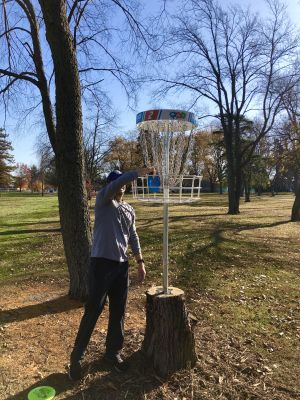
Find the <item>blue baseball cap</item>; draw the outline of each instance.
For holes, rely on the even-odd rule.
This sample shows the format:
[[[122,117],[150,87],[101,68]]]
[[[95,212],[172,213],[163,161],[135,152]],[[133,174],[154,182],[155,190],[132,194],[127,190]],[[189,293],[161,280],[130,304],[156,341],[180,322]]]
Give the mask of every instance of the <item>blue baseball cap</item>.
[[[107,177],[107,183],[111,182],[115,180],[121,176],[122,176],[122,172],[118,170],[113,170],[115,171],[110,172],[108,176]]]

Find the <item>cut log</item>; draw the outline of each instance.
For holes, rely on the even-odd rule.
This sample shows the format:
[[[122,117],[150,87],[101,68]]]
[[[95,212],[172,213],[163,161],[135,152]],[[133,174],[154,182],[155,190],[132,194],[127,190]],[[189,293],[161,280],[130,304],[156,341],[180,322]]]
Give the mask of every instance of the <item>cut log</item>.
[[[163,294],[163,287],[153,287],[146,292],[146,327],[144,340],[142,348],[143,351],[152,364],[157,374],[161,376],[166,376],[180,369],[193,367],[196,362],[195,344],[193,330],[194,324],[191,324],[186,308],[185,303],[184,292],[180,289],[173,287],[169,287],[169,294]]]

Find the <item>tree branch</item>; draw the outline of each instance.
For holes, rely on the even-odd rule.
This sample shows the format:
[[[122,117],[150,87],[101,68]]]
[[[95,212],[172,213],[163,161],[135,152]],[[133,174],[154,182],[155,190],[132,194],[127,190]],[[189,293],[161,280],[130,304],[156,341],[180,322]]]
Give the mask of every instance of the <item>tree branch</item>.
[[[32,78],[29,76],[27,75],[37,76],[36,74],[31,72],[27,72],[15,73],[15,72],[3,69],[0,69],[0,73],[4,76],[7,76],[16,78],[15,81],[18,79],[20,79],[28,81],[32,83],[37,87],[39,88],[39,81]]]
[[[0,36],[0,40],[3,36],[5,36],[10,33],[17,30],[25,32],[29,34],[30,36],[30,31],[27,30],[27,29],[20,27],[13,27],[15,28],[10,28],[2,33]]]

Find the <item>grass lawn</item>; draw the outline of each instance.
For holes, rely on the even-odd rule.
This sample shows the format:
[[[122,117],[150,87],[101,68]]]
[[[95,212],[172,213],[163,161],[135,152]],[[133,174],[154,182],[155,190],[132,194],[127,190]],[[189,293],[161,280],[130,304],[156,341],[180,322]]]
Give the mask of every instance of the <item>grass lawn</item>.
[[[1,239],[0,248],[1,255],[0,268],[0,280],[5,282],[30,277],[38,277],[47,273],[51,274],[64,273],[65,267],[60,230],[58,211],[58,204],[56,196],[44,196],[26,193],[0,193],[0,235]]]
[[[234,216],[227,215],[227,197],[205,193],[199,202],[187,205],[171,205],[170,210],[170,251],[169,282],[185,291],[188,309],[199,319],[194,331],[199,362],[194,370],[179,372],[164,382],[150,372],[135,371],[132,375],[121,378],[103,371],[96,363],[82,384],[70,387],[61,377],[51,378],[66,363],[81,314],[77,304],[64,302],[69,305],[62,309],[58,299],[67,292],[67,275],[59,226],[57,197],[13,193],[0,195],[0,287],[4,296],[1,302],[4,324],[1,333],[5,344],[0,361],[6,377],[0,387],[0,399],[24,399],[30,387],[49,382],[60,387],[58,399],[176,399],[300,399],[300,362],[299,351],[300,337],[299,248],[300,224],[289,222],[294,197],[290,194],[254,197],[250,203],[241,202],[241,214]],[[137,202],[128,197],[128,201],[136,208],[138,230],[148,273],[145,286],[137,285],[133,268],[127,320],[128,353],[137,351],[143,338],[144,320],[144,291],[147,286],[162,284],[162,205]],[[30,362],[30,368],[20,367],[16,381],[16,358],[27,360],[34,338],[29,334],[25,338],[23,333],[47,320],[51,319],[52,327],[47,335],[50,350],[41,339],[45,333],[41,327],[37,334],[43,349]],[[98,327],[99,338],[91,343],[86,359],[92,364],[104,343],[106,326],[101,320]],[[45,352],[53,352],[52,357],[45,358]],[[60,344],[60,335],[64,335],[64,342]],[[17,347],[20,339],[24,346]],[[61,354],[59,361],[54,356]]]

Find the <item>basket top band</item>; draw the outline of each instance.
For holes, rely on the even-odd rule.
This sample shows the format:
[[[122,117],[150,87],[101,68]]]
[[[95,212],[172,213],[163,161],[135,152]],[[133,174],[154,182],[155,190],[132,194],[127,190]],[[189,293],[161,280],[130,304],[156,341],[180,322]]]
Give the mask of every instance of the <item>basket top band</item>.
[[[139,129],[149,130],[170,131],[183,131],[190,130],[197,126],[197,125],[194,113],[181,110],[165,109],[157,109],[155,110],[149,110],[138,113],[136,117],[136,124]]]

